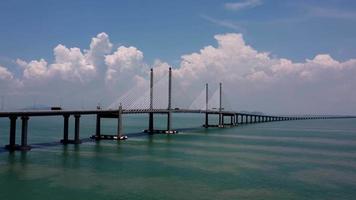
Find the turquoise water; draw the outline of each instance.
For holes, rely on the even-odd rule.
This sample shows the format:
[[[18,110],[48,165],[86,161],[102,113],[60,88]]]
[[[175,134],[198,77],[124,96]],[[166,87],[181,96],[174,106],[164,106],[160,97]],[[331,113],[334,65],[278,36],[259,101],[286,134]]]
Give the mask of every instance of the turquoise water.
[[[97,199],[307,199],[355,199],[356,193],[356,119],[292,121],[246,125],[233,128],[205,130],[199,127],[203,121],[202,116],[174,115],[173,126],[181,128],[188,128],[176,135],[130,136],[130,134],[139,132],[147,127],[147,117],[138,115],[124,118],[125,131],[129,136],[129,140],[118,142],[113,141],[87,142],[77,146],[73,145],[64,146],[50,143],[60,140],[62,136],[62,119],[57,117],[43,118],[31,118],[29,122],[30,128],[29,133],[30,143],[45,143],[26,153],[16,152],[11,154],[0,149],[0,199]],[[95,131],[95,119],[90,117],[81,117],[81,138],[88,138]],[[6,145],[8,139],[9,120],[0,118],[0,146]],[[102,133],[113,133],[116,129],[116,120],[103,120],[102,125]],[[156,118],[156,125],[163,128],[165,124],[165,118]]]

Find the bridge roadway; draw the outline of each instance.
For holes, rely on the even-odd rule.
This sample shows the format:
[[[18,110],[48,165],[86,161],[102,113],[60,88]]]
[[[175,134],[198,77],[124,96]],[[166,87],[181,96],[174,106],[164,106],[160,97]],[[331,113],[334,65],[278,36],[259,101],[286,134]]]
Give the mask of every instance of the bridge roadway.
[[[0,118],[16,116],[16,117],[29,116],[27,117],[34,116],[53,116],[76,115],[92,115],[99,114],[108,115],[112,114],[117,116],[118,110],[109,109],[105,110],[97,109],[95,110],[32,110],[28,111],[26,110],[22,111],[18,111],[0,112]],[[194,109],[122,109],[122,114],[139,114],[150,113],[165,114],[170,112],[173,113],[199,113],[206,114],[204,113],[213,114],[238,115],[256,116],[273,117],[278,117],[272,115],[256,114],[233,111],[204,110]],[[279,115],[279,117],[292,118],[315,119],[338,118],[355,118],[356,116],[334,115]]]
[[[23,111],[0,112],[0,117],[8,117],[15,116],[19,117],[24,116],[51,116],[72,115],[93,115],[97,114],[108,115],[115,115],[119,112],[118,108],[117,110],[102,110],[98,109],[96,110],[45,110]],[[121,114],[141,114],[148,113],[165,114],[170,112],[173,113],[202,113],[217,114],[222,113],[227,115],[229,114],[234,115],[232,114],[237,114],[237,112],[229,111],[223,111],[219,112],[218,110],[204,110],[182,109],[123,109]],[[243,114],[245,113],[241,113],[239,114]]]
[[[120,140],[128,138],[123,135],[122,115],[131,114],[148,114],[149,116],[148,129],[144,131],[151,134],[156,133],[160,133],[171,134],[177,132],[171,128],[171,113],[180,113],[203,114],[205,115],[205,124],[202,126],[206,128],[213,127],[218,127],[220,128],[238,126],[236,125],[240,124],[256,123],[278,121],[295,120],[318,119],[353,118],[356,118],[356,116],[333,116],[329,115],[289,116],[278,116],[243,113],[232,111],[180,109],[123,109],[120,106],[119,109],[113,110],[103,110],[99,109],[95,110],[46,110],[22,111],[0,112],[0,118],[10,118],[9,144],[4,147],[10,151],[18,150],[25,151],[32,149],[27,143],[28,131],[28,122],[30,117],[47,116],[63,116],[63,139],[60,141],[64,144],[80,144],[79,131],[80,133],[80,117],[83,115],[96,115],[96,127],[95,134],[91,137],[96,140],[108,139],[113,140]],[[105,135],[101,134],[101,118],[117,118],[118,121],[116,134],[112,135]],[[167,129],[163,130],[154,130],[154,114],[162,114],[167,115]],[[16,144],[16,121],[19,116],[22,122],[21,129],[21,145]],[[74,140],[69,140],[69,120],[70,116],[74,116]],[[209,115],[218,115],[218,122],[215,124],[209,124]],[[225,121],[226,116],[229,120]]]

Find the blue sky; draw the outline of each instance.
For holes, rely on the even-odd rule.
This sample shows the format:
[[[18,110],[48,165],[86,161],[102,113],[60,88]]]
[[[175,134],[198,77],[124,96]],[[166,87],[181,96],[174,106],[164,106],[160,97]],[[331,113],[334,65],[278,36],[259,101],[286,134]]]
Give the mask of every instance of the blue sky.
[[[0,64],[10,66],[17,57],[26,60],[44,58],[48,60],[52,60],[52,49],[60,43],[70,47],[88,48],[89,39],[100,32],[107,32],[115,45],[130,45],[135,46],[145,52],[145,59],[150,62],[157,58],[175,65],[183,54],[194,52],[206,45],[213,43],[213,36],[218,33],[235,32],[242,32],[247,43],[260,51],[267,51],[278,57],[285,57],[295,61],[302,61],[319,53],[327,53],[338,59],[343,60],[351,58],[356,52],[356,2],[351,0],[297,1],[261,0],[260,4],[253,7],[237,10],[226,9],[225,3],[242,1],[219,1],[215,0],[185,1],[140,1],[132,0],[111,1],[107,0],[101,1],[23,1],[14,0],[0,2]]]

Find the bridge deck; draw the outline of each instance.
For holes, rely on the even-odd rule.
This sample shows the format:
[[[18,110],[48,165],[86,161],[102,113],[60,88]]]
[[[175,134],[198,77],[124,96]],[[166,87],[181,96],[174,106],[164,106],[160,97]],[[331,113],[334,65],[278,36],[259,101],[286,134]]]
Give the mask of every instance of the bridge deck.
[[[116,116],[120,110],[35,110],[33,111],[18,111],[4,112],[0,112],[0,117],[21,116],[51,116],[72,115],[95,115],[97,114],[105,116],[105,115],[110,116]],[[170,109],[172,110],[164,109],[124,109],[121,114],[138,114],[153,113],[157,114],[178,113],[192,113],[190,114],[199,113],[218,114],[222,114],[226,116],[239,115],[243,116],[270,117],[275,117],[271,115],[255,114],[245,113],[241,113],[233,111],[228,111],[208,110],[204,110],[182,109]],[[331,118],[329,117],[340,118],[355,118],[356,116],[352,116],[330,115],[313,115],[289,116],[277,115],[280,117],[326,117]]]
[[[4,112],[0,112],[0,117],[21,116],[50,116],[71,115],[88,115],[101,114],[106,115],[104,114],[113,115],[117,115],[117,114],[119,110],[36,110],[32,111],[18,111]],[[215,110],[201,110],[179,109],[170,109],[172,110],[164,109],[128,109],[126,110],[122,110],[123,115],[124,114],[141,114],[148,113],[165,114],[170,112],[173,113],[202,113],[217,114],[232,115],[237,114],[237,112],[229,111],[224,111],[220,112]]]

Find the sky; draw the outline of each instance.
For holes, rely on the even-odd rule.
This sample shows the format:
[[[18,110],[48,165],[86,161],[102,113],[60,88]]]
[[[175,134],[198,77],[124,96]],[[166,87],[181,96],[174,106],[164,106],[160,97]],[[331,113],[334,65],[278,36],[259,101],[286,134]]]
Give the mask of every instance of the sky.
[[[194,100],[196,105],[201,105],[196,99],[204,88],[205,83],[209,81],[212,98],[219,82],[223,82],[226,103],[231,109],[257,111],[280,114],[356,114],[356,82],[354,78],[356,74],[356,2],[351,0],[300,1],[282,0],[239,0],[223,1],[219,0],[175,1],[139,1],[131,0],[111,1],[107,0],[99,1],[29,1],[5,0],[0,2],[0,85],[1,109],[16,109],[30,106],[34,104],[49,105],[61,105],[67,108],[92,108],[99,103],[105,107],[114,106],[121,101],[125,101],[128,107],[147,104],[147,85],[149,68],[153,67],[158,85],[156,90],[157,99],[165,98],[165,83],[168,67],[173,67],[176,106],[189,107]],[[161,100],[156,107],[165,106],[165,100]]]

